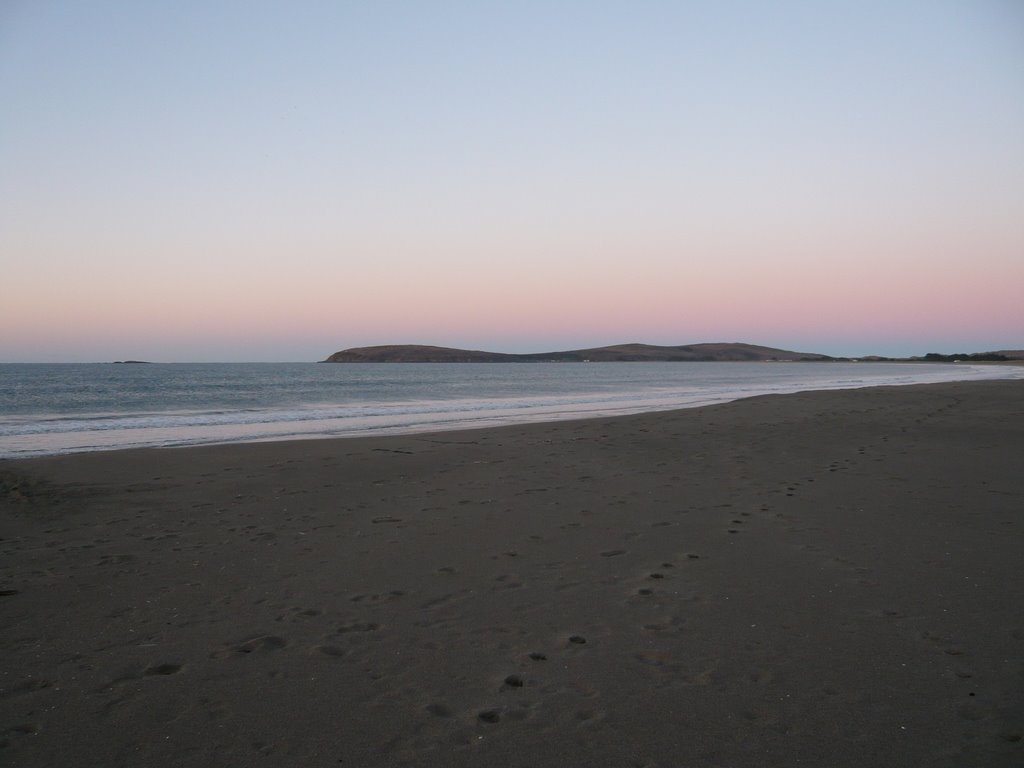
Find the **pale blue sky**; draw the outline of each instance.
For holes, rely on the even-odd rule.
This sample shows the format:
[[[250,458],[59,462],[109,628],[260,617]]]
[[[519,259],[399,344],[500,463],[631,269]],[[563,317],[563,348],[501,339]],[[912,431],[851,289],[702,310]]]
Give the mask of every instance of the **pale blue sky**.
[[[636,340],[657,343],[740,340],[840,354],[889,353],[1024,346],[1024,316],[1018,294],[1024,278],[1024,4],[1015,1],[511,3],[15,2],[0,5],[0,262],[9,300],[0,309],[0,360],[144,358],[171,359],[316,359],[348,345],[415,342],[507,350],[537,350]]]

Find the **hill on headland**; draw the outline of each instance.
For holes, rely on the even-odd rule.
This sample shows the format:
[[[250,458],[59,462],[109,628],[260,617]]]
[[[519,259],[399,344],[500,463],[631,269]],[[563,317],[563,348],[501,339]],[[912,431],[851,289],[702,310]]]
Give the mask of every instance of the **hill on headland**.
[[[836,359],[823,354],[798,352],[742,343],[705,343],[675,346],[659,346],[635,343],[594,348],[529,354],[514,354],[418,345],[392,345],[352,348],[334,353],[323,362],[338,363],[380,363],[384,362],[449,363],[525,362],[688,362],[751,361],[823,361]]]

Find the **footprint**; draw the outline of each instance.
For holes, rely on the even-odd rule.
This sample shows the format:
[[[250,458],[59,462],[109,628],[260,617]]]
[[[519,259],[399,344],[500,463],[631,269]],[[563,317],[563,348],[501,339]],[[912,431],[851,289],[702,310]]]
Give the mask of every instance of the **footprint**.
[[[373,622],[358,623],[358,622],[340,626],[337,628],[336,633],[341,634],[353,632],[357,632],[361,633],[377,631],[380,627],[380,624]]]
[[[267,652],[277,650],[284,648],[287,644],[285,639],[278,636],[267,635],[257,637],[244,642],[234,648],[234,650],[241,653],[248,654],[255,652]]]
[[[5,696],[34,693],[51,687],[55,684],[54,681],[42,678],[30,678],[5,690]]]
[[[310,609],[300,610],[296,609],[293,613],[279,616],[276,619],[277,622],[283,622],[286,618],[292,623],[297,623],[304,620],[321,615],[321,611],[314,609]]]
[[[374,594],[359,594],[350,598],[350,602],[374,602],[389,601],[397,599],[405,595],[405,592],[400,590],[391,590],[391,592]]]
[[[30,723],[23,723],[7,728],[7,733],[10,733],[27,736],[38,733],[39,729],[37,725]],[[0,743],[6,745],[3,739]],[[1,736],[4,731],[0,731]]]
[[[957,709],[957,714],[963,719],[970,721],[979,721],[985,719],[989,713],[980,705],[973,702],[960,705]]]
[[[124,564],[132,562],[136,559],[134,555],[128,554],[115,554],[111,555],[102,555],[96,565],[100,566],[114,564]]]
[[[345,656],[347,652],[343,649],[333,645],[322,645],[317,647],[314,649],[324,655],[337,658]]]
[[[173,663],[165,663],[163,664],[155,665],[148,668],[143,673],[148,676],[165,676],[175,674],[182,669],[182,665]]]

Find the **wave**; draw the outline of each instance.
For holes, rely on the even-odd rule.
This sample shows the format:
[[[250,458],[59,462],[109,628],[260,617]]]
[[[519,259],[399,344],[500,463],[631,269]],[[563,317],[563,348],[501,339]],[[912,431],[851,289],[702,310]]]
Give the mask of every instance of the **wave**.
[[[651,382],[646,388],[623,388],[622,381],[607,390],[446,399],[369,400],[344,403],[309,403],[263,407],[157,410],[129,413],[109,412],[14,416],[0,419],[0,458],[121,448],[177,446],[213,443],[424,431],[677,409],[718,403],[759,395],[780,394],[812,389],[845,389],[883,384],[896,385],[982,378],[1024,377],[1024,370],[982,366],[901,368],[881,374],[881,369],[862,369],[852,376],[847,368],[827,376],[824,367],[804,368],[805,375],[775,379],[769,375],[730,380],[730,374],[710,380],[668,385]]]

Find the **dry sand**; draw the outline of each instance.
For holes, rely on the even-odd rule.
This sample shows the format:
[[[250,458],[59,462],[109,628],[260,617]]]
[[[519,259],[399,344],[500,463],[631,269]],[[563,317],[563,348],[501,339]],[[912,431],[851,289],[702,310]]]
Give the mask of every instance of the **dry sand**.
[[[117,452],[0,462],[0,764],[22,766],[1021,766],[1024,754],[1024,381],[996,381],[770,396],[688,411],[424,435]]]

